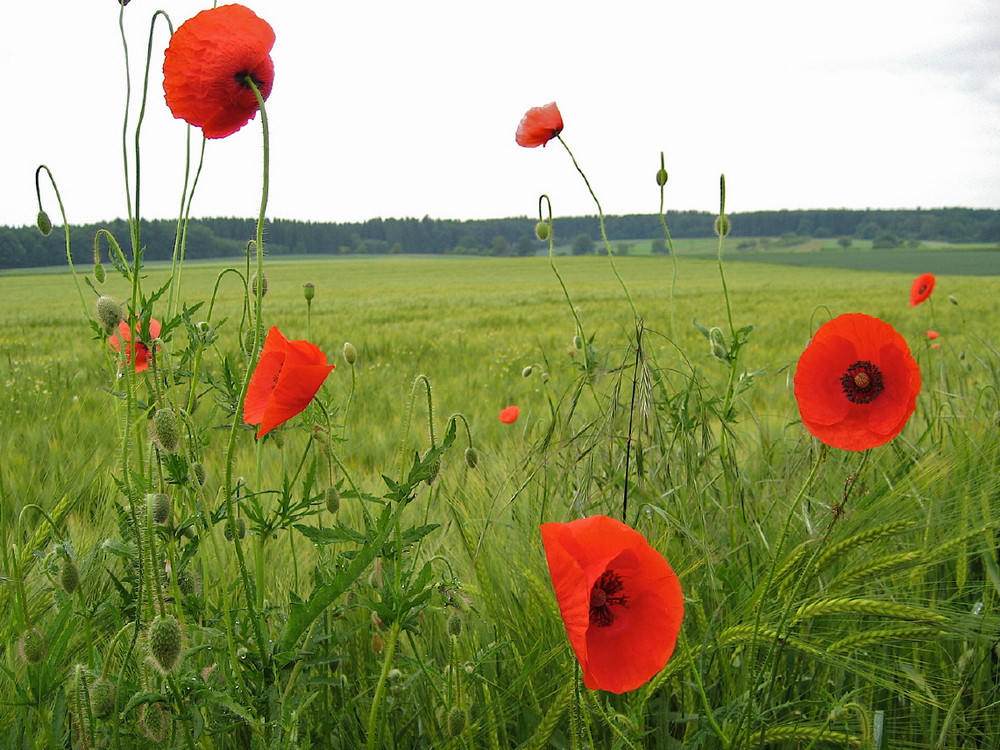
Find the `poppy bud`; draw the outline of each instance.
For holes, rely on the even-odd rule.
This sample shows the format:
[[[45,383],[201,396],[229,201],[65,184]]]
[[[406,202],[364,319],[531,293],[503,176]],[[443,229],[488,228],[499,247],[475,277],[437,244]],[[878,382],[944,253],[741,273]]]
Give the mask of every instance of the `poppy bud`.
[[[147,506],[154,522],[159,525],[165,524],[170,515],[171,503],[169,496],[162,493],[151,493],[147,495]]]
[[[206,470],[204,464],[200,462],[196,462],[191,465],[191,474],[199,486],[204,486],[206,479]]]
[[[398,682],[403,679],[403,675],[402,671],[397,668],[391,668],[387,674],[387,678],[389,682]]]
[[[305,299],[307,303],[312,301],[315,295],[315,287],[313,283],[305,283],[303,286],[303,294]]]
[[[656,181],[659,187],[664,187],[668,180],[668,174],[666,170],[661,167],[656,174]]]
[[[37,227],[44,236],[48,236],[52,229],[52,224],[50,218],[44,210],[39,210],[37,218]]]
[[[714,225],[714,229],[716,234],[721,237],[724,237],[728,235],[730,231],[730,221],[725,215],[721,215],[716,218]]]
[[[371,644],[372,651],[376,654],[381,654],[384,649],[384,643],[382,638],[379,633],[373,633]]]
[[[439,456],[431,462],[428,467],[429,471],[429,474],[425,480],[427,485],[432,485],[440,472],[441,464],[441,460]],[[429,454],[429,449],[422,458],[422,460],[426,460],[427,455]]]
[[[457,637],[460,636],[463,628],[463,618],[461,614],[454,612],[448,617],[446,626],[449,636]]]
[[[152,420],[152,433],[154,441],[165,453],[175,453],[179,448],[180,434],[178,418],[174,409],[168,407],[157,410],[154,414]]]
[[[343,346],[343,357],[349,365],[354,365],[357,359],[357,351],[354,345],[349,342],[345,342]]]
[[[36,628],[32,627],[24,631],[21,635],[18,642],[18,652],[22,660],[28,664],[35,664],[42,660],[45,649],[45,639],[41,632]]]
[[[175,671],[181,661],[183,643],[181,628],[179,622],[171,615],[158,615],[150,625],[147,638],[150,657],[154,667],[163,675],[167,675]]]
[[[200,583],[195,572],[187,568],[184,568],[177,572],[176,577],[178,588],[183,595],[190,596],[198,593],[200,589]]]
[[[948,295],[948,299],[951,304],[955,306],[959,306],[959,302],[957,298],[953,295]]]
[[[582,350],[583,346],[583,340],[580,335],[576,335],[573,339],[573,344],[574,348],[578,350]]]
[[[115,706],[115,694],[116,692],[114,683],[106,677],[98,677],[89,687],[89,695],[93,712],[97,718],[105,718],[111,714]]]
[[[325,490],[325,504],[327,509],[331,514],[335,514],[339,511],[340,505],[340,494],[337,488],[331,486]]]
[[[533,368],[530,364],[522,369],[522,378],[526,378],[530,377],[533,371]]]
[[[139,716],[139,725],[143,734],[153,743],[159,744],[166,738],[169,728],[169,716],[161,703],[145,703],[140,707]]]
[[[258,294],[258,277],[255,272],[251,278],[251,293],[255,298]],[[261,279],[260,297],[266,296],[268,289],[268,283],[267,276],[262,274]]]
[[[106,273],[102,263],[98,261],[94,265],[94,277],[98,284],[102,284],[106,279]]]
[[[465,708],[458,706],[454,706],[449,712],[447,716],[447,727],[448,735],[452,737],[456,737],[462,734],[466,727],[467,723],[467,714]]]
[[[465,451],[464,456],[466,464],[469,468],[474,469],[477,467],[479,459],[479,455],[475,448],[469,446]]]
[[[544,241],[550,238],[550,228],[547,222],[540,221],[536,223],[535,231],[536,237],[540,240]]]
[[[710,346],[711,354],[718,359],[723,360],[728,360],[729,353],[724,341],[723,333],[719,327],[713,327],[709,333]]]
[[[241,539],[245,538],[247,529],[245,518],[237,517],[234,522],[236,529],[236,533],[239,537]],[[233,534],[230,526],[227,522],[224,528],[224,535],[227,540],[232,541],[233,539]]]
[[[122,319],[120,307],[118,302],[109,296],[101,295],[96,302],[96,314],[99,321],[106,329],[112,329],[117,327]]]
[[[74,560],[68,557],[63,560],[60,572],[59,582],[61,587],[67,594],[71,595],[79,588],[81,577],[79,568]]]

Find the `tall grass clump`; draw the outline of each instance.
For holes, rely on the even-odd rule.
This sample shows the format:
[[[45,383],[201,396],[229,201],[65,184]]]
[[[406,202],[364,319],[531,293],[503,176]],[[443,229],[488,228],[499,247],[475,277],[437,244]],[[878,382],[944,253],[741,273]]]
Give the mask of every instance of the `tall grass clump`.
[[[722,177],[714,259],[679,258],[667,228],[665,160],[655,174],[669,259],[613,257],[594,189],[561,135],[564,121],[554,104],[530,110],[516,136],[523,147],[560,141],[596,203],[607,257],[555,259],[554,199],[540,197],[537,236],[550,244],[547,259],[271,261],[266,252],[271,27],[241,5],[206,10],[175,30],[163,12],[172,34],[164,72],[169,107],[205,137],[186,155],[173,261],[146,265],[140,228],[140,132],[152,57],[148,45],[139,112],[125,111],[122,145],[129,237],[97,232],[92,270],[0,280],[5,300],[0,411],[0,601],[8,614],[0,628],[0,742],[4,747],[363,748],[970,748],[991,746],[1000,732],[996,709],[1000,507],[1000,356],[991,322],[1000,310],[987,282],[941,276],[934,291],[907,308],[908,277],[723,263],[730,226]],[[186,225],[209,141],[260,123],[261,197],[243,257],[228,265],[186,261]],[[187,47],[193,30],[233,47],[240,69]],[[53,168],[36,173],[42,231],[53,230],[44,206],[50,187],[62,209]],[[231,96],[210,112],[201,85],[219,75]]]

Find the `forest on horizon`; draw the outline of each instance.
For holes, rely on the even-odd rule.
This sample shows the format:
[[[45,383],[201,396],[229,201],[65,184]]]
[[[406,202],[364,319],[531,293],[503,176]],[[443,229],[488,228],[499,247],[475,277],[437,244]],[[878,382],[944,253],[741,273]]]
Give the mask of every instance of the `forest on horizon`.
[[[364,222],[341,223],[272,219],[266,224],[266,243],[268,255],[427,254],[489,255],[533,255],[548,246],[534,238],[535,219],[526,217],[478,220],[424,218],[374,218]],[[729,214],[732,238],[787,237],[871,240],[875,248],[930,242],[1000,244],[1000,209],[941,208],[933,209],[865,210],[841,209],[760,211]],[[220,217],[191,219],[187,227],[186,259],[198,259],[242,256],[254,234],[255,218]],[[0,227],[0,269],[51,266],[66,264],[65,232],[58,226],[46,237],[34,226]],[[659,214],[608,215],[605,220],[609,242],[663,238]],[[128,245],[129,234],[125,220],[117,219],[107,223],[70,226],[73,263],[93,263],[95,236],[100,229],[108,230],[124,248]],[[169,260],[174,254],[177,220],[142,220],[141,233],[146,260]],[[715,213],[697,211],[671,211],[666,214],[667,226],[674,239],[712,237]],[[584,235],[599,241],[600,231],[598,216],[555,217],[553,227],[557,245],[567,245]],[[101,239],[101,256],[107,261],[107,240]]]

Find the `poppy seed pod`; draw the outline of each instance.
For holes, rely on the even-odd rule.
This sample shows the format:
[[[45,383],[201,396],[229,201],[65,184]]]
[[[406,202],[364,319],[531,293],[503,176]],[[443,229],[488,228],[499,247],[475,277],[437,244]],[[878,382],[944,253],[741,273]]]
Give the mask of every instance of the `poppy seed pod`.
[[[180,624],[172,615],[158,615],[151,623],[147,635],[149,654],[154,667],[164,676],[174,672],[181,662],[183,647],[183,639]]]
[[[350,365],[354,365],[357,360],[357,351],[354,345],[349,342],[345,342],[343,346],[343,356],[345,361]]]
[[[120,305],[117,301],[107,295],[102,295],[97,298],[96,305],[96,313],[98,320],[106,329],[110,330],[116,328],[122,320]]]
[[[549,239],[550,233],[550,228],[548,222],[540,221],[536,223],[535,231],[536,237],[540,240],[544,241]]]
[[[174,409],[168,407],[157,410],[154,414],[152,420],[152,432],[154,441],[165,453],[175,453],[179,449],[180,441],[180,428],[178,418]]]
[[[44,236],[48,236],[51,232],[52,228],[52,223],[47,213],[43,210],[39,210],[37,218],[37,225],[39,230]]]
[[[666,170],[661,167],[656,174],[656,181],[659,187],[664,187],[668,180],[668,174]]]
[[[303,293],[304,297],[307,302],[311,302],[314,298],[315,294],[315,284],[307,282],[303,286]]]
[[[45,640],[43,635],[37,628],[31,627],[24,631],[21,635],[18,641],[18,652],[22,660],[28,664],[35,664],[42,660],[45,649]]]
[[[170,515],[171,503],[169,496],[162,493],[151,493],[147,495],[147,505],[151,516],[154,523],[161,525],[165,524]]]

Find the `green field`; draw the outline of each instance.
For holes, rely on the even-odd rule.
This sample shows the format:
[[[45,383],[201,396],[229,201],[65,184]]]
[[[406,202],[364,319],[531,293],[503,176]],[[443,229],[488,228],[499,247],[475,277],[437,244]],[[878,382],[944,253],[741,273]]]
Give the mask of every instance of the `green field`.
[[[224,362],[238,380],[245,370],[246,286],[216,263],[185,265],[179,296],[217,333],[191,378],[195,340],[181,321],[163,337],[161,376],[137,378],[131,398],[103,336],[90,328],[95,293],[65,273],[0,275],[0,546],[0,601],[6,609],[0,675],[0,746],[15,748],[71,746],[153,747],[145,732],[153,714],[166,726],[160,746],[211,748],[317,747],[969,748],[990,746],[1000,734],[994,648],[999,625],[1000,365],[996,252],[947,251],[782,253],[764,252],[726,262],[733,328],[754,327],[736,352],[717,262],[684,245],[674,259],[644,255],[615,258],[627,295],[606,257],[556,258],[565,291],[547,259],[382,257],[268,261],[262,324],[316,343],[337,365],[312,406],[262,442],[231,426]],[[623,695],[582,689],[549,579],[537,524],[599,514],[620,517],[624,515],[674,567],[685,593],[682,635],[667,667],[642,688]],[[797,360],[819,323],[845,312],[864,312],[890,322],[908,340],[924,377],[916,412],[899,437],[865,455],[821,447],[800,424],[791,382]],[[155,455],[146,424],[153,402],[189,404],[190,430],[176,456]],[[145,629],[163,611],[183,623],[184,662],[164,677],[152,668]],[[170,521],[154,528],[143,516],[146,490],[172,496]],[[928,269],[939,274],[933,298],[915,309],[907,304],[911,280]],[[101,674],[117,683],[118,704],[100,716],[90,696]],[[47,648],[37,664],[21,657],[16,643],[31,626],[42,632]],[[893,267],[811,268],[813,260],[892,259]],[[433,446],[444,450],[434,482],[410,467]],[[228,498],[250,529],[240,546],[226,536]],[[139,285],[145,297],[168,281],[170,268],[148,267]],[[59,585],[67,557],[79,565],[83,584],[70,595]],[[699,328],[718,327],[733,356],[716,357]],[[112,273],[100,292],[129,300],[131,285]],[[521,407],[516,423],[500,424],[496,414],[510,403]],[[192,459],[205,466],[207,481],[199,487],[186,471]],[[225,497],[229,435],[236,493]],[[325,490],[339,487],[340,512],[325,509]],[[409,490],[409,503],[394,500],[387,478]],[[353,369],[340,355],[346,340],[359,352]],[[313,618],[300,603],[330,598]],[[316,285],[310,315],[302,293],[306,282]],[[165,323],[167,293],[150,305]],[[393,513],[393,529],[375,523],[384,507]],[[941,334],[932,350],[926,330]]]

